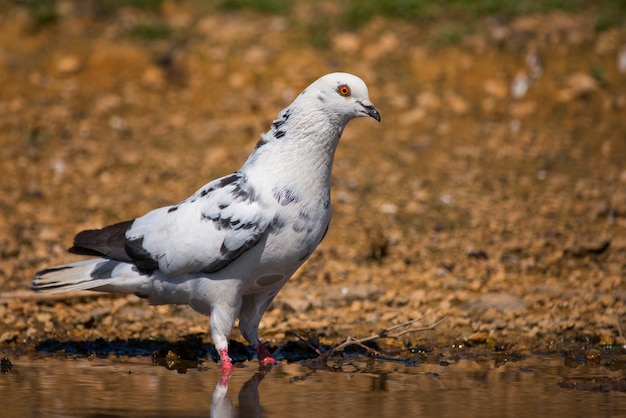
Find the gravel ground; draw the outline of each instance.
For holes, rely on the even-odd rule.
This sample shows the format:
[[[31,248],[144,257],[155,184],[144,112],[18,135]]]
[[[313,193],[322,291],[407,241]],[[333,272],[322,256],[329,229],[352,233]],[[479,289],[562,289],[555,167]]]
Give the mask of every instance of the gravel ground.
[[[35,30],[26,10],[11,7],[0,15],[3,35],[0,40],[0,158],[3,170],[0,187],[0,352],[33,351],[40,340],[77,341],[128,339],[175,341],[207,332],[209,320],[184,307],[151,307],[135,296],[112,296],[86,292],[51,297],[34,294],[27,289],[35,270],[79,259],[64,252],[77,232],[142,215],[150,209],[180,201],[207,181],[237,169],[276,115],[304,87],[324,73],[342,69],[360,75],[370,85],[370,97],[383,116],[380,126],[357,120],[349,125],[338,150],[333,175],[333,221],[323,244],[278,296],[261,322],[261,334],[275,347],[301,337],[314,343],[337,344],[349,336],[364,337],[412,319],[421,318],[414,326],[426,326],[447,317],[436,329],[378,341],[383,348],[477,346],[485,350],[550,351],[591,346],[615,347],[626,344],[619,328],[626,330],[626,163],[626,32],[625,27],[596,31],[593,11],[579,14],[550,13],[506,20],[484,19],[458,41],[445,41],[451,23],[420,24],[376,18],[357,30],[331,29],[323,33],[325,47],[314,46],[312,28],[273,15],[199,10],[185,2],[168,2],[157,15],[128,8],[98,19],[68,2],[62,2],[58,22]],[[170,35],[157,39],[133,36],[132,28],[156,23],[170,29]]]

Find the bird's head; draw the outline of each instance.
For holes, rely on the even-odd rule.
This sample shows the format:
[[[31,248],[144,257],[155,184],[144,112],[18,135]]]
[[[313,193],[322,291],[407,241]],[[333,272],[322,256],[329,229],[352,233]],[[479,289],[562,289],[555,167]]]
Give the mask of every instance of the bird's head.
[[[380,122],[381,118],[379,113],[370,100],[368,94],[368,89],[363,80],[356,76],[348,73],[337,72],[328,74],[320,78],[308,87],[302,94],[314,96],[326,112],[339,117],[347,122],[348,120],[359,117],[371,117]]]

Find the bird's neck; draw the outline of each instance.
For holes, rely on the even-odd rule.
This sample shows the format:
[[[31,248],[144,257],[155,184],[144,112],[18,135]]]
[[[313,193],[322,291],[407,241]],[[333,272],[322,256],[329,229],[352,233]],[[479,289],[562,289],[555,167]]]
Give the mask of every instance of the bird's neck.
[[[337,123],[324,116],[310,112],[300,112],[290,107],[281,112],[269,131],[262,135],[255,150],[241,169],[250,178],[263,178],[271,182],[314,192],[321,192],[330,188],[332,168],[335,152],[345,124]]]

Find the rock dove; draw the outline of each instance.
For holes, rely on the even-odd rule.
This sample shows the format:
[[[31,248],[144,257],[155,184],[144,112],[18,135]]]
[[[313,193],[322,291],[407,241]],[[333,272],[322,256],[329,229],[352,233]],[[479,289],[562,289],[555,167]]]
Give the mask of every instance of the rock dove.
[[[232,363],[228,353],[228,338],[238,317],[240,333],[257,351],[260,364],[275,363],[274,358],[257,336],[260,319],[280,289],[311,254],[324,237],[331,217],[330,196],[331,172],[335,151],[344,128],[350,120],[359,117],[371,117],[380,122],[380,115],[369,99],[367,86],[359,77],[346,73],[331,73],[320,78],[304,90],[288,107],[281,111],[268,132],[262,135],[251,155],[238,171],[208,183],[183,202],[153,210],[136,219],[78,233],[69,252],[99,257],[38,271],[32,283],[32,289],[39,292],[53,293],[83,289],[134,294],[147,299],[152,304],[187,304],[200,313],[210,315],[211,336],[221,360],[222,375],[231,375]]]

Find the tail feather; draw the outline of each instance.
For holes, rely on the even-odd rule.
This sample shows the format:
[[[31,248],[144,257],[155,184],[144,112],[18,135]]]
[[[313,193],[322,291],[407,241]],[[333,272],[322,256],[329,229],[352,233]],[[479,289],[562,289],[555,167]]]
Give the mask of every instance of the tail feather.
[[[31,290],[43,293],[58,293],[79,290],[89,290],[128,293],[133,293],[137,291],[140,284],[145,281],[145,275],[142,281],[141,276],[130,264],[106,258],[97,258],[54,267],[37,272],[32,282]]]

